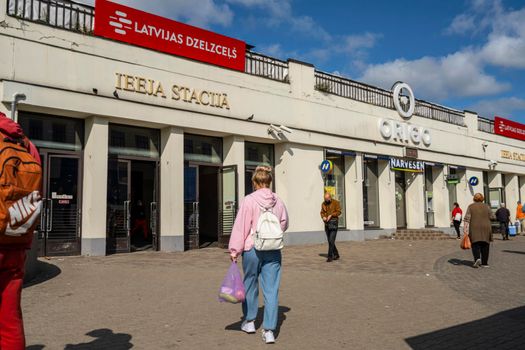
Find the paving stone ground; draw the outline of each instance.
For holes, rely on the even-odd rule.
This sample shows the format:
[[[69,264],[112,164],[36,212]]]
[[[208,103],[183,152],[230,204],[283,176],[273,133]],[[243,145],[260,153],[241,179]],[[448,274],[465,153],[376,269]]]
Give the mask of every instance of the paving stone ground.
[[[275,349],[525,349],[525,237],[518,237],[509,242],[496,239],[491,248],[490,269],[472,269],[470,251],[460,251],[458,241],[406,241],[384,240],[337,244],[343,259],[333,263],[324,262],[325,245],[286,247],[283,253],[283,272],[280,305],[280,328]],[[66,257],[40,261],[46,272],[24,289],[23,304],[29,349],[257,349],[266,347],[258,335],[247,335],[239,331],[241,311],[239,305],[217,303],[218,287],[229,264],[227,252],[214,248],[197,251],[170,254],[147,252],[99,257]]]

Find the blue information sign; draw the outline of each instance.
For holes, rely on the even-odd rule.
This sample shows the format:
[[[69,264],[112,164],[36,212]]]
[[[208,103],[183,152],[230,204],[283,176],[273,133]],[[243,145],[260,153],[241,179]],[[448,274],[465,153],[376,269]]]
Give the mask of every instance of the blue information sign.
[[[473,176],[469,178],[469,184],[472,186],[477,186],[479,183],[479,178],[475,176]]]
[[[321,164],[320,168],[322,172],[326,174],[331,172],[333,169],[333,164],[332,162],[328,160],[324,160]]]

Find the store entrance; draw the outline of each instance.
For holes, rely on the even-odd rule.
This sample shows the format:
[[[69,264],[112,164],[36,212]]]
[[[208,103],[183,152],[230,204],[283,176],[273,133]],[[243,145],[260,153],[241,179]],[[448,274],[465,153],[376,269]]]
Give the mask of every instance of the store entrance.
[[[398,228],[406,228],[407,224],[406,217],[406,177],[404,172],[400,171],[395,171],[395,186],[396,208],[396,219]]]
[[[80,230],[81,182],[80,159],[79,155],[72,153],[56,153],[42,149],[40,153],[43,169],[43,205],[40,224],[37,228],[38,234],[39,256],[75,255],[80,253]]]
[[[217,246],[222,248],[227,247],[237,208],[237,166],[228,166],[224,167],[205,164],[199,164],[190,162],[185,165],[184,176],[185,200],[184,224],[185,230],[185,249],[194,249]]]
[[[108,166],[108,189],[107,212],[107,254],[148,250],[158,250],[158,163],[154,161],[149,161],[130,159],[110,158]]]

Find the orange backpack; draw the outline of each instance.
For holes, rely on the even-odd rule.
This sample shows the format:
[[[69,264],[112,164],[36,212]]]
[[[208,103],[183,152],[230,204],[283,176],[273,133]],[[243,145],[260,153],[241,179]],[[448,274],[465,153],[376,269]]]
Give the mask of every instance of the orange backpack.
[[[27,138],[20,140],[13,140],[0,133],[0,247],[5,246],[26,245],[31,243],[34,230],[39,220],[42,204],[41,195],[42,167],[27,150],[28,142]]]

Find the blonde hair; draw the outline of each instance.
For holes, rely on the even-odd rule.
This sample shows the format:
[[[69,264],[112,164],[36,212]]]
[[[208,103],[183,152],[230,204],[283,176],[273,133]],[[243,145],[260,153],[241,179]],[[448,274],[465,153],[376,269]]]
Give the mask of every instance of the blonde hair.
[[[482,202],[484,201],[484,197],[483,194],[479,193],[476,193],[473,198],[474,202]]]
[[[266,188],[270,188],[273,180],[272,171],[272,167],[264,165],[260,165],[258,166],[257,166],[252,177],[252,182],[258,186],[262,188],[262,187]]]

